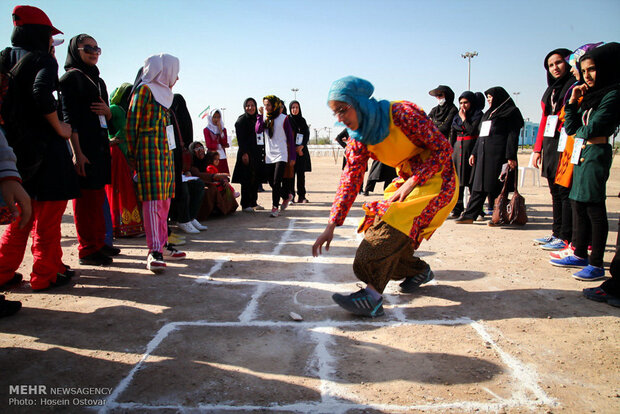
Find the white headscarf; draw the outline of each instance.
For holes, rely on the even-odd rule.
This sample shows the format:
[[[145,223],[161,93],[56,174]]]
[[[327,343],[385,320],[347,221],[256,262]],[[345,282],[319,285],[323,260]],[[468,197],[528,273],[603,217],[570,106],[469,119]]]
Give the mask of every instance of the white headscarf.
[[[145,61],[140,85],[147,85],[151,91],[156,101],[167,109],[171,106],[173,99],[173,93],[171,89],[178,77],[180,64],[179,59],[171,55],[164,53],[148,57]]]
[[[208,122],[207,128],[212,132],[215,134],[218,134],[222,132],[225,127],[224,126],[222,116],[222,111],[217,108],[213,108],[209,113],[209,114],[207,118]],[[219,130],[218,126],[213,123],[213,115],[217,112],[221,113],[220,114],[221,125],[222,131]]]

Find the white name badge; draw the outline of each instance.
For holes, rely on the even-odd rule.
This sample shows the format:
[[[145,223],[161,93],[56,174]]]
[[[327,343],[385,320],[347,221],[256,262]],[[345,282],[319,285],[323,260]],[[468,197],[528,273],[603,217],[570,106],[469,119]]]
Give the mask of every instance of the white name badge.
[[[558,116],[556,115],[551,115],[547,117],[544,133],[543,132],[544,137],[554,137],[555,135],[556,129],[558,122]]]
[[[303,134],[299,134],[299,132],[296,136],[296,145],[302,145],[303,141]]]
[[[565,150],[567,142],[568,136],[564,128],[562,128],[560,134],[557,151],[559,152],[563,152]]]
[[[257,141],[257,145],[264,145],[264,134],[262,133],[257,133],[256,137]]]
[[[489,136],[491,126],[492,122],[493,121],[489,120],[481,123],[481,127],[479,137],[485,137]]]
[[[575,138],[574,143],[571,159],[571,163],[574,164],[579,164],[582,148],[584,141],[584,139],[580,138]]]
[[[166,134],[169,150],[174,150],[176,147],[174,131],[174,127],[173,125],[169,125],[167,126],[166,127]]]
[[[99,119],[101,128],[107,128],[107,123],[104,115],[98,115]]]

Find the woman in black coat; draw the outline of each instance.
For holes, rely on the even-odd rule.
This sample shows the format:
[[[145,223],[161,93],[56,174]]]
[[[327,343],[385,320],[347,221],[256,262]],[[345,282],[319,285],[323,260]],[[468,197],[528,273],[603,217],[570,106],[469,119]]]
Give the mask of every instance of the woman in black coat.
[[[258,188],[261,182],[261,173],[264,160],[261,149],[257,143],[257,139],[255,128],[257,117],[257,105],[255,100],[251,97],[244,100],[244,114],[240,115],[235,124],[235,129],[239,148],[237,154],[237,158],[232,178],[232,182],[241,184],[241,206],[243,211],[250,212],[264,209],[257,204],[258,192]]]
[[[311,161],[310,154],[307,147],[310,135],[310,131],[305,118],[303,118],[299,102],[295,100],[289,104],[289,113],[288,117],[295,136],[297,157],[295,165],[295,174],[297,178],[297,203],[309,203],[306,197],[305,178],[305,172],[311,172]],[[295,191],[292,185],[292,194],[295,195]]]
[[[12,48],[7,48],[0,53],[0,68],[4,71],[15,69],[16,104],[12,118],[4,117],[7,137],[18,158],[17,165],[25,188],[32,200],[32,214],[29,222],[23,223],[17,220],[7,226],[0,241],[0,285],[20,282],[23,276],[16,272],[20,265],[32,232],[33,265],[30,275],[30,285],[34,291],[53,288],[69,283],[74,271],[62,263],[61,232],[61,222],[68,200],[79,195],[77,176],[72,164],[67,142],[71,135],[71,126],[59,120],[57,113],[57,104],[53,94],[58,86],[58,64],[50,52],[52,36],[60,32],[50,24],[29,23],[26,19],[33,9],[40,10],[30,6],[16,6],[13,12],[15,25],[11,38]],[[7,109],[5,101],[2,108],[4,116]],[[15,68],[19,61],[20,69]]]
[[[482,111],[479,107],[478,100],[475,94],[471,91],[467,91],[462,93],[459,99],[460,110],[453,120],[451,128],[450,139],[453,149],[453,160],[456,172],[459,179],[459,196],[458,201],[451,214],[451,218],[458,218],[464,209],[463,198],[464,188],[470,186],[472,168],[469,163],[469,159],[478,137],[481,119],[483,115]]]
[[[62,110],[65,122],[71,124],[73,132],[71,140],[74,151],[75,165],[79,176],[82,196],[74,200],[74,219],[78,236],[80,264],[87,265],[108,265],[112,263],[111,256],[120,253],[119,249],[111,248],[104,243],[105,227],[103,208],[105,197],[104,185],[111,183],[111,156],[106,122],[111,119],[111,112],[108,106],[108,96],[105,83],[99,76],[99,71],[96,65],[101,51],[95,39],[85,33],[71,38],[65,65],[66,72],[60,80]]]
[[[429,95],[436,97],[438,101],[438,105],[431,109],[428,115],[431,119],[439,131],[447,138],[449,138],[452,122],[458,111],[457,107],[454,104],[454,99],[455,95],[452,89],[445,85],[439,85],[438,87],[430,91],[429,90]]]
[[[523,118],[521,113],[508,93],[501,87],[494,87],[485,91],[490,107],[482,117],[479,137],[476,142],[469,160],[470,165],[474,167],[472,187],[472,193],[466,210],[456,222],[460,224],[472,223],[482,213],[484,201],[488,195],[494,201],[501,191],[502,183],[499,179],[504,164],[508,164],[511,171],[516,174],[519,133],[524,124]],[[508,191],[514,191],[514,177],[511,173],[507,175]]]

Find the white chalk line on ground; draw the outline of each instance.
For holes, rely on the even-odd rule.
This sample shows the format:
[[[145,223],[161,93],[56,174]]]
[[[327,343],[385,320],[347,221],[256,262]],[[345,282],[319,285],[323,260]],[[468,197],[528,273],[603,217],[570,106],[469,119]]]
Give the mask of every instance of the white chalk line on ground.
[[[185,410],[197,407],[178,405],[154,405],[135,403],[116,403],[117,398],[128,388],[134,377],[158,346],[173,332],[183,327],[262,328],[293,328],[310,330],[316,342],[314,361],[316,365],[316,374],[320,382],[321,402],[299,402],[294,404],[272,405],[268,406],[201,404],[196,408],[227,411],[238,410],[256,410],[268,408],[275,411],[314,412],[329,412],[338,413],[353,409],[371,408],[396,412],[405,412],[411,410],[438,410],[454,408],[470,411],[476,410],[495,411],[502,409],[521,407],[531,409],[542,406],[558,406],[556,400],[548,396],[538,385],[538,378],[534,370],[501,349],[486,330],[483,324],[466,318],[440,320],[378,321],[374,320],[342,321],[329,320],[296,322],[251,320],[246,322],[223,322],[201,321],[172,322],[163,326],[149,343],[143,356],[130,372],[117,386],[107,400],[106,405],[99,410],[102,414],[113,408],[130,409],[174,409]],[[333,378],[336,360],[329,351],[329,347],[333,342],[333,329],[357,326],[365,326],[375,328],[392,328],[423,325],[470,325],[486,344],[488,342],[508,368],[518,387],[513,393],[512,398],[506,399],[500,397],[488,390],[485,391],[500,401],[486,403],[470,401],[404,406],[389,404],[380,404],[356,401],[359,397],[350,393]],[[532,393],[536,399],[528,398],[527,391]]]
[[[161,328],[147,346],[146,352],[125,378],[121,380],[99,412],[104,413],[113,408],[125,409],[158,410],[171,409],[182,411],[193,409],[227,411],[249,411],[269,409],[275,411],[342,413],[354,409],[374,409],[392,412],[404,412],[412,410],[426,410],[439,411],[449,409],[495,411],[516,407],[533,409],[542,405],[557,406],[557,401],[545,394],[538,384],[538,376],[533,370],[501,349],[486,330],[481,322],[475,322],[467,318],[461,318],[449,320],[407,320],[403,310],[406,306],[392,305],[390,315],[397,320],[382,320],[336,321],[332,320],[300,322],[265,321],[255,320],[258,301],[270,286],[287,285],[305,288],[330,286],[333,290],[334,283],[283,281],[263,281],[246,279],[244,283],[258,285],[252,298],[236,322],[185,321],[168,323]],[[136,403],[116,403],[117,399],[130,385],[136,373],[160,344],[173,332],[182,327],[193,326],[238,328],[243,327],[297,328],[310,330],[315,342],[313,361],[316,366],[316,374],[320,382],[321,401],[299,402],[292,404],[272,404],[268,406],[240,405],[201,404],[197,406],[169,405],[158,406]],[[387,327],[391,328],[414,325],[470,325],[485,342],[489,343],[508,368],[519,386],[513,393],[512,398],[504,399],[485,388],[486,391],[498,401],[487,403],[471,401],[460,401],[445,403],[403,406],[399,405],[358,402],[359,398],[340,385],[334,377],[337,359],[330,353],[329,348],[333,343],[334,329],[355,326]],[[214,280],[211,276],[219,270],[231,258],[223,258],[216,261],[207,274],[201,276],[197,279],[197,283],[220,283],[243,282],[236,279],[222,279]],[[291,220],[287,229],[271,254],[275,256],[279,254],[293,232],[295,220]],[[536,399],[528,398],[527,391],[532,393]]]

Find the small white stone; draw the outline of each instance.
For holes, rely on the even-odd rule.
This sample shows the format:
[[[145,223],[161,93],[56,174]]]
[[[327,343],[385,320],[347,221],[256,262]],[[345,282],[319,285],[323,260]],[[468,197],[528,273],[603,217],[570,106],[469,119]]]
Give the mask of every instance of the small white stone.
[[[290,312],[289,315],[291,318],[292,319],[296,321],[303,321],[303,317],[300,315],[294,312]]]

